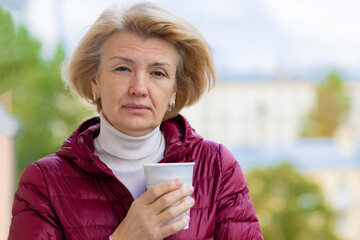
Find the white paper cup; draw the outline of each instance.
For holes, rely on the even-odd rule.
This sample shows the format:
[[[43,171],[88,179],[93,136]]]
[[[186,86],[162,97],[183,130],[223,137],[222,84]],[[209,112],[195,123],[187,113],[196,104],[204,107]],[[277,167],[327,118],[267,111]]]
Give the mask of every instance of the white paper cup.
[[[196,164],[193,162],[188,162],[186,163],[166,163],[148,164],[144,164],[146,187],[148,189],[157,184],[176,178],[180,178],[184,181],[184,185],[192,185],[193,167]],[[168,222],[167,224],[174,222],[178,220],[183,216],[186,215],[190,216],[190,209],[176,218]],[[188,225],[184,228],[184,229],[188,229]]]

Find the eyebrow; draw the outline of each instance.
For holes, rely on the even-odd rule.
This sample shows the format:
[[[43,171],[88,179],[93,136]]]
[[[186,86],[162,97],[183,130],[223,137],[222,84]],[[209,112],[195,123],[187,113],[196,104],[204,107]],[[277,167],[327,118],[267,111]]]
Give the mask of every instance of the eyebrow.
[[[148,65],[151,67],[158,67],[167,66],[171,67],[171,65],[167,63],[156,62]]]
[[[119,59],[125,61],[125,62],[134,63],[134,61],[132,59],[124,57],[118,56],[114,56],[110,58],[110,60]]]
[[[114,56],[110,58],[110,60],[119,59],[126,62],[133,64],[134,64],[134,61],[130,58],[118,56]],[[155,62],[150,64],[147,66],[152,67],[158,67],[167,66],[171,67],[172,66],[168,63],[160,62]]]

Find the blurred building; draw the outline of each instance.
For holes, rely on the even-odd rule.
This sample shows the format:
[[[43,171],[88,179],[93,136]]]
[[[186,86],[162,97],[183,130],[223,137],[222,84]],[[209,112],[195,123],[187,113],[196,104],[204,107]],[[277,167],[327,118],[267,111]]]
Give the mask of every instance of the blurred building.
[[[304,122],[310,109],[315,105],[316,97],[315,89],[316,83],[308,81],[267,81],[256,80],[249,82],[238,81],[236,82],[220,82],[195,105],[182,111],[182,114],[186,116],[193,128],[205,138],[215,140],[224,144],[230,148],[234,148],[238,146],[255,146],[264,144],[293,142],[300,138],[300,133]],[[353,138],[360,138],[360,81],[350,81],[346,82],[352,105],[348,118],[345,123],[343,129],[351,129],[350,132]]]
[[[276,165],[283,161],[289,162],[322,187],[326,201],[338,212],[336,232],[345,240],[360,240],[360,234],[360,129],[360,81],[348,81],[346,84],[351,102],[351,109],[347,118],[343,125],[338,128],[333,138],[301,138],[300,133],[309,110],[314,106],[316,100],[315,83],[300,81],[254,81],[250,82],[231,82],[219,83],[210,93],[205,95],[198,104],[182,112],[196,131],[206,138],[222,143],[229,147],[245,172],[249,169]]]
[[[11,208],[14,191],[14,144],[13,137],[15,133],[17,126],[14,120],[10,115],[9,112],[11,112],[11,96],[9,92],[0,96],[0,159],[1,163],[0,174],[1,191],[0,198],[0,239],[7,239],[10,224],[11,214]]]

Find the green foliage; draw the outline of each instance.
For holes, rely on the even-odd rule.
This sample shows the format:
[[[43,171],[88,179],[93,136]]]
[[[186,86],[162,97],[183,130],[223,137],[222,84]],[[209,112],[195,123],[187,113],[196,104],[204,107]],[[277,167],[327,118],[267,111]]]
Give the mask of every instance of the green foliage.
[[[307,179],[288,163],[283,163],[278,166],[265,169],[256,169],[249,171],[246,175],[251,195],[265,239],[288,240],[338,240],[334,233],[335,215],[334,211],[329,208],[324,201],[322,193],[319,187]]]
[[[24,27],[16,28],[9,13],[0,6],[0,94],[7,91],[11,90],[13,97],[13,113],[19,125],[19,129],[15,138],[15,144],[17,168],[20,173],[30,163],[46,155],[56,152],[65,139],[70,135],[83,120],[93,112],[86,109],[84,105],[80,104],[70,92],[66,89],[61,79],[60,68],[64,58],[64,53],[61,47],[59,46],[53,58],[48,61],[43,60],[40,54],[41,44],[30,36]]]
[[[302,136],[307,137],[329,137],[333,136],[337,128],[342,122],[345,118],[349,110],[350,103],[346,91],[345,87],[341,78],[337,73],[331,72],[326,79],[317,88],[317,100],[316,105],[313,110],[310,111],[309,115],[302,132]]]

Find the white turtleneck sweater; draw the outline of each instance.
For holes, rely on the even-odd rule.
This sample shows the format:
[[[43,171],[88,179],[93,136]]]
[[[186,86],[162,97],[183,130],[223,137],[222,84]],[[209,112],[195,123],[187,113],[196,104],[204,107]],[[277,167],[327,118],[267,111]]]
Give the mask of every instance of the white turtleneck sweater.
[[[94,139],[95,153],[113,172],[116,177],[128,188],[134,198],[135,199],[144,193],[146,189],[144,172],[143,168],[143,164],[148,163],[158,163],[163,157],[165,149],[165,140],[159,126],[150,133],[144,136],[138,137],[132,137],[121,132],[111,125],[100,111],[100,133],[98,137]]]

